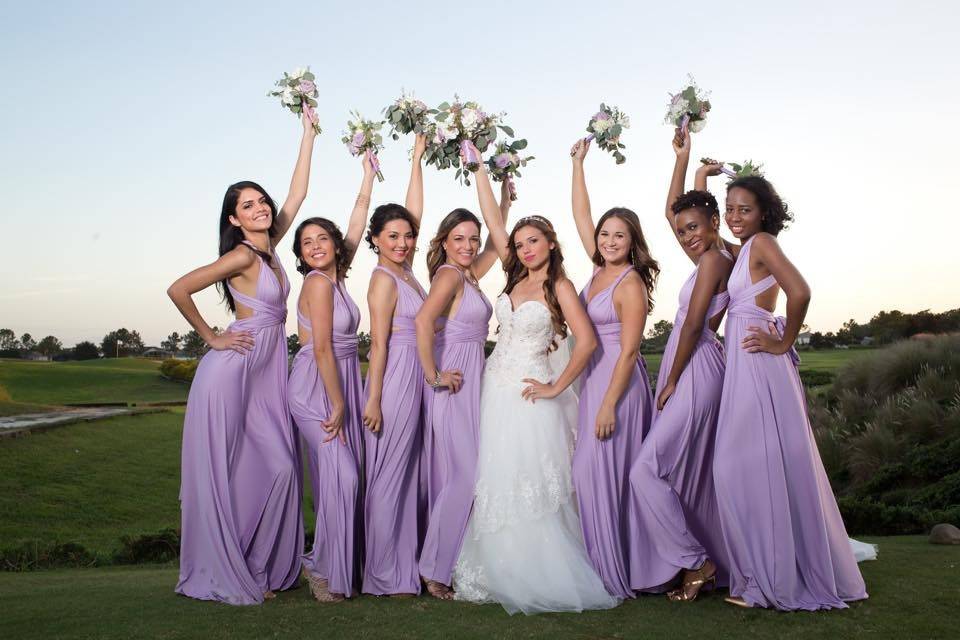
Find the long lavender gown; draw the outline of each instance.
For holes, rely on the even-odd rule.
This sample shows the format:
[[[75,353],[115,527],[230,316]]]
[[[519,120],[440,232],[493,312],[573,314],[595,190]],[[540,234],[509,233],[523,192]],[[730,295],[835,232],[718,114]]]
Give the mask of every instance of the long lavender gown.
[[[631,585],[634,590],[659,591],[682,570],[699,568],[709,556],[718,568],[718,584],[727,585],[726,554],[721,531],[713,477],[713,461],[716,426],[724,374],[724,353],[715,333],[705,326],[672,395],[663,410],[656,413],[651,429],[631,470],[630,479],[639,531],[631,547]],[[655,397],[659,397],[671,369],[699,270],[697,267],[681,288],[674,326],[666,346],[659,373]],[[723,292],[712,296],[706,315],[706,325],[726,308],[730,294]]]
[[[461,301],[454,317],[445,319],[442,329],[436,334],[435,351],[437,367],[443,370],[460,370],[463,375],[463,385],[455,395],[444,389],[430,390],[424,401],[430,403],[425,426],[423,463],[429,514],[427,527],[419,563],[420,575],[450,586],[454,567],[460,551],[473,501],[479,441],[479,422],[480,388],[485,359],[484,346],[493,309],[484,294],[468,282],[461,271],[450,264],[439,267],[455,270],[460,276],[463,288]]]
[[[747,352],[740,344],[752,325],[765,330],[771,321],[782,331],[783,321],[755,304],[755,296],[777,283],[772,275],[752,284],[749,267],[752,238],[743,245],[729,281],[730,300],[725,330],[726,370],[717,429],[714,472],[722,529],[729,555],[732,595],[742,597],[749,605],[791,610],[846,608],[845,602],[868,597],[807,418],[804,393],[798,374],[796,352],[780,355]]]
[[[182,519],[180,570],[176,592],[193,598],[239,604],[261,604],[264,591],[288,589],[297,582],[303,545],[298,450],[287,406],[287,349],[284,328],[289,283],[280,265],[281,280],[259,256],[260,265],[255,298],[229,288],[236,302],[253,310],[253,316],[232,322],[227,331],[250,331],[256,345],[244,355],[230,350],[208,352],[199,363],[189,395],[183,431],[181,499]]]
[[[314,356],[312,340],[303,345],[294,358],[289,381],[288,404],[296,426],[307,442],[316,517],[316,528],[312,550],[302,558],[305,569],[318,579],[327,580],[330,592],[350,597],[359,578],[361,539],[360,475],[363,451],[361,419],[363,410],[357,332],[361,312],[341,283],[333,282],[327,275],[317,271],[311,271],[306,277],[324,277],[334,286],[332,345],[344,401],[343,430],[346,440],[345,446],[338,438],[324,443],[329,436],[321,424],[330,417],[331,405]],[[297,308],[298,321],[308,335],[312,335],[311,322]]]
[[[598,336],[598,345],[582,375],[581,381],[577,440],[572,462],[572,477],[578,502],[583,536],[589,558],[609,594],[621,598],[634,597],[630,585],[628,554],[632,525],[629,521],[629,466],[639,453],[644,434],[648,430],[653,409],[653,401],[644,361],[639,357],[635,363],[628,386],[617,403],[615,429],[611,439],[599,440],[595,434],[596,418],[620,355],[621,323],[617,316],[613,301],[614,290],[633,269],[628,267],[608,287],[588,298],[596,271],[580,294]]]
[[[383,595],[420,592],[417,558],[418,534],[418,514],[417,509],[422,399],[423,375],[417,352],[414,319],[426,296],[408,267],[404,267],[407,281],[385,268],[378,266],[373,270],[385,273],[394,280],[398,295],[392,323],[381,401],[383,423],[378,434],[364,429],[366,468],[365,525],[366,546],[363,593]],[[368,396],[365,390],[364,403]]]

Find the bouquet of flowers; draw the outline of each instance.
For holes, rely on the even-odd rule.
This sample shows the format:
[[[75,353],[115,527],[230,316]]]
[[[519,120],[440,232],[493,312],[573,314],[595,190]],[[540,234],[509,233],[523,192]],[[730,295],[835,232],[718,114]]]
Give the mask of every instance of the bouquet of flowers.
[[[381,121],[364,120],[358,112],[351,112],[353,119],[347,122],[347,130],[342,138],[342,142],[346,145],[351,155],[358,156],[365,152],[368,156],[379,181],[383,182],[384,178],[380,170],[377,154],[383,147],[383,140],[380,131],[385,123]]]
[[[692,77],[688,75],[689,84],[676,94],[671,94],[671,100],[668,106],[668,111],[665,117],[665,122],[671,124],[680,129],[684,136],[688,130],[697,133],[702,130],[706,123],[706,114],[711,110],[711,104],[708,99],[709,93],[703,91],[697,86]]]
[[[517,153],[526,148],[528,143],[526,139],[517,139],[509,143],[503,142],[498,143],[492,156],[488,158],[487,163],[488,171],[495,182],[502,182],[506,180],[512,202],[518,198],[513,178],[521,176],[519,169],[526,166],[527,162],[535,158],[531,156],[522,157]]]
[[[623,130],[630,127],[629,117],[618,109],[601,103],[599,110],[590,120],[586,128],[589,133],[585,140],[590,141],[595,139],[599,148],[609,152],[613,155],[617,165],[625,162],[626,158],[619,150],[626,148],[619,140]]]
[[[312,124],[317,134],[322,133],[316,112],[318,92],[315,82],[315,75],[307,68],[297,68],[293,73],[284,73],[283,77],[275,83],[276,89],[267,93],[268,97],[279,97],[283,106],[287,108],[295,114],[300,115],[305,113]]]
[[[751,160],[746,160],[743,164],[735,163],[730,163],[730,168],[727,167],[710,158],[701,158],[701,164],[721,164],[720,171],[731,178],[734,179],[753,176],[762,177],[764,176],[761,163],[755,163]]]
[[[496,138],[498,128],[512,138],[514,131],[501,123],[504,114],[488,114],[477,103],[469,101],[462,102],[456,95],[453,104],[445,102],[438,106],[424,130],[427,136],[427,148],[425,152],[426,164],[433,164],[439,169],[446,169],[452,166],[457,168],[455,179],[462,179],[465,185],[470,185],[469,172],[477,170],[483,161],[478,152],[482,154]],[[465,158],[465,165],[461,167],[460,154],[462,150]]]
[[[394,140],[398,140],[400,134],[406,135],[412,132],[418,134],[423,133],[428,123],[428,118],[433,112],[425,103],[403,93],[395,102],[384,109],[385,121],[391,125],[391,135]]]

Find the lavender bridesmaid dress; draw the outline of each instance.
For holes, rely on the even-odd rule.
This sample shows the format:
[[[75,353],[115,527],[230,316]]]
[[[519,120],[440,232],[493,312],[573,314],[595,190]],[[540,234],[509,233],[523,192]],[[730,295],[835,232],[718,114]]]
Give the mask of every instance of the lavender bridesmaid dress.
[[[182,511],[180,572],[176,592],[193,598],[239,604],[260,604],[266,591],[287,589],[297,583],[303,544],[298,449],[287,407],[287,351],[284,325],[289,284],[281,266],[281,279],[258,257],[260,264],[255,297],[247,296],[229,287],[235,301],[253,310],[253,316],[232,322],[227,331],[250,331],[256,345],[244,355],[231,350],[209,351],[201,360],[191,386],[184,423],[180,501]]]
[[[435,351],[437,367],[443,370],[461,370],[464,383],[455,395],[446,389],[430,390],[423,401],[430,403],[424,438],[423,474],[429,516],[419,563],[420,575],[450,586],[454,567],[459,554],[473,502],[479,439],[479,420],[480,388],[485,359],[484,346],[493,309],[484,294],[468,282],[461,271],[452,265],[441,265],[441,269],[453,269],[459,274],[463,287],[461,302],[454,317],[445,319],[442,329],[436,334]]]
[[[379,270],[393,278],[398,294],[393,319],[382,392],[381,407],[383,422],[378,434],[364,429],[366,465],[365,524],[366,545],[363,592],[371,595],[418,594],[420,589],[417,561],[418,533],[418,514],[417,509],[423,375],[417,352],[414,319],[426,296],[409,267],[403,266],[408,279],[400,278],[387,269],[377,265],[373,271]],[[365,390],[364,403],[368,396]]]
[[[644,433],[648,430],[654,406],[644,361],[639,357],[634,365],[629,385],[617,403],[615,428],[612,438],[600,441],[595,434],[595,421],[620,354],[621,325],[613,303],[613,293],[617,286],[634,269],[626,268],[614,282],[587,301],[596,271],[580,295],[598,335],[599,344],[583,373],[581,381],[576,447],[572,462],[572,476],[578,502],[583,536],[589,558],[610,594],[619,598],[634,597],[630,586],[628,552],[632,524],[628,522],[630,465],[639,452]]]
[[[314,356],[312,340],[303,345],[294,358],[289,381],[288,404],[296,425],[306,441],[311,462],[311,471],[316,519],[316,527],[313,548],[303,559],[304,568],[315,578],[328,581],[329,592],[350,597],[359,580],[361,537],[360,471],[362,467],[362,386],[359,367],[357,330],[360,318],[360,311],[341,283],[335,283],[327,275],[317,271],[311,271],[306,277],[324,277],[334,286],[332,345],[344,401],[343,432],[346,439],[345,446],[338,438],[324,443],[329,434],[321,428],[331,411],[330,402]],[[309,320],[297,309],[299,324],[311,335],[312,328]]]
[[[764,332],[772,321],[782,333],[783,320],[756,305],[754,297],[777,283],[772,275],[752,284],[749,266],[752,238],[743,245],[729,281],[730,300],[725,330],[726,370],[717,429],[714,472],[722,529],[729,555],[731,595],[743,598],[750,605],[790,610],[813,610],[846,607],[845,602],[868,597],[807,418],[804,392],[798,375],[796,351],[781,355],[748,352],[740,345],[750,326],[759,326]]]
[[[631,470],[630,479],[639,531],[631,546],[631,587],[639,591],[661,591],[681,570],[699,568],[709,556],[717,567],[718,584],[727,585],[726,554],[721,531],[713,477],[713,461],[716,426],[724,374],[724,351],[714,332],[706,326],[664,409],[655,415],[651,429]],[[662,391],[672,366],[698,273],[697,267],[680,290],[679,307],[661,364],[655,397]],[[706,324],[726,308],[729,298],[727,291],[713,296],[706,314]]]

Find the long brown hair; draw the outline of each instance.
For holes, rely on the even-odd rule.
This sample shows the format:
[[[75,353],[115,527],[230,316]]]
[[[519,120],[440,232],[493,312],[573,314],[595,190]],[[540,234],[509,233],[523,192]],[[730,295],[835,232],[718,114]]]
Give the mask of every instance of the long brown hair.
[[[426,257],[430,282],[432,281],[439,267],[447,262],[447,254],[442,245],[455,227],[464,222],[471,222],[477,225],[478,233],[482,227],[480,222],[476,215],[464,208],[455,208],[441,222],[434,237],[430,241]]]
[[[593,264],[603,267],[606,262],[600,252],[598,239],[601,228],[607,220],[614,217],[622,220],[629,230],[631,238],[631,246],[628,261],[640,277],[646,289],[648,308],[648,314],[652,312],[654,305],[653,293],[660,270],[659,264],[650,254],[637,214],[628,208],[616,207],[610,209],[602,215],[597,224],[594,231],[595,251],[592,257]]]
[[[538,229],[545,237],[548,244],[554,244],[554,248],[549,252],[547,277],[543,284],[544,297],[550,314],[555,335],[565,339],[567,330],[561,307],[557,298],[554,286],[559,280],[566,277],[563,263],[564,259],[552,224],[543,216],[532,216],[519,219],[513,229],[508,240],[508,255],[503,265],[507,280],[503,292],[509,295],[521,279],[528,275],[528,270],[519,258],[515,244],[515,237],[521,228],[528,226]],[[558,346],[555,338],[551,344],[550,351],[555,350]]]

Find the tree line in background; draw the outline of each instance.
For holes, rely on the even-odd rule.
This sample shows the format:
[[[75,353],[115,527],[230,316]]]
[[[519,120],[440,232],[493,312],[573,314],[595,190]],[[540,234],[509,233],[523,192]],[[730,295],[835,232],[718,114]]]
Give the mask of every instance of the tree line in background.
[[[898,311],[881,311],[864,324],[849,319],[837,332],[810,332],[808,347],[814,349],[831,348],[862,344],[885,345],[919,334],[946,334],[960,331],[960,308],[938,313],[925,310],[915,313],[905,313]],[[11,329],[0,329],[0,357],[13,358],[72,359],[79,360],[146,355],[153,355],[145,345],[138,331],[121,328],[106,334],[98,345],[88,341],[79,342],[73,348],[65,348],[57,337],[50,335],[38,340],[27,332],[18,337]],[[161,342],[159,357],[199,358],[209,349],[196,331],[192,330],[184,334],[174,332]],[[663,352],[674,324],[660,319],[648,332],[641,350],[647,353]],[[370,346],[370,335],[364,331],[359,334],[361,359],[365,359]],[[288,353],[292,356],[299,350],[300,344],[296,333],[287,337]],[[488,356],[495,342],[488,341],[486,349]],[[214,327],[214,331],[221,332],[220,327]]]

